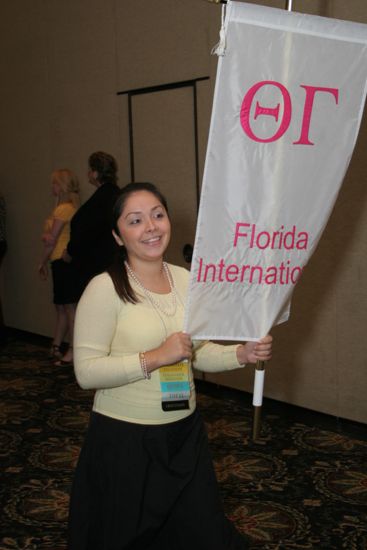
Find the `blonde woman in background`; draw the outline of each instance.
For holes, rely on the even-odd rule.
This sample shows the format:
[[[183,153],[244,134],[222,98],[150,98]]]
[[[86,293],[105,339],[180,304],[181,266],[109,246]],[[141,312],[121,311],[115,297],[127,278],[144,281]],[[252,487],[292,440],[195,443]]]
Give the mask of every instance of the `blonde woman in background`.
[[[79,185],[76,175],[67,168],[53,171],[51,178],[52,193],[56,198],[56,206],[46,221],[42,237],[43,251],[40,263],[38,267],[39,274],[42,280],[46,280],[48,276],[48,262],[51,262],[53,285],[53,300],[56,310],[56,328],[50,352],[50,358],[56,360],[54,365],[73,365],[73,335],[75,311],[78,298],[78,287],[74,267],[62,259],[63,252],[68,244],[70,233],[70,222],[80,204]],[[63,357],[60,347],[67,333],[69,337],[69,347]]]

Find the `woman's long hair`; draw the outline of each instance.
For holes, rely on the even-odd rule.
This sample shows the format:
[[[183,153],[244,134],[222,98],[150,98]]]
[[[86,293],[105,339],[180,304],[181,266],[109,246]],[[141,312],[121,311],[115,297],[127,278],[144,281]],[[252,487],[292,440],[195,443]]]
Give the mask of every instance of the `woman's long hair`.
[[[63,200],[70,201],[76,209],[80,206],[79,182],[77,177],[71,170],[67,169],[59,169],[52,172],[51,177],[51,181],[59,184],[62,196],[60,198]]]
[[[135,304],[139,301],[136,294],[131,286],[125,264],[128,259],[126,248],[123,246],[119,246],[112,263],[107,270],[113,282],[115,290],[118,295],[123,301]],[[141,182],[137,183],[130,183],[121,189],[118,197],[114,205],[112,213],[112,228],[119,237],[118,221],[124,209],[127,199],[134,193],[141,191],[145,191],[149,192],[155,196],[165,209],[168,215],[167,201],[163,195],[154,184],[147,182]]]

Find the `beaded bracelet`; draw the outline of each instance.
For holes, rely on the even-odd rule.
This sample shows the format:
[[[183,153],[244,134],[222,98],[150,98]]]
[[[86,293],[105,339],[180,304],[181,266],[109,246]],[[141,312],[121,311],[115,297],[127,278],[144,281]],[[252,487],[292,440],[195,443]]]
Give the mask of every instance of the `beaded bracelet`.
[[[152,373],[148,372],[147,366],[147,363],[145,355],[145,352],[140,352],[139,354],[139,358],[142,371],[145,379],[151,379],[151,374]]]

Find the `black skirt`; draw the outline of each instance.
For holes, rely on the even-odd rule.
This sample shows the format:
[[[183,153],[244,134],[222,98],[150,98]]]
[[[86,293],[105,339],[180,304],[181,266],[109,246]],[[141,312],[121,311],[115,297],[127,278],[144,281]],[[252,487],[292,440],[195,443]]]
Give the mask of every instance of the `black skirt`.
[[[52,275],[53,281],[53,303],[57,305],[72,304],[77,303],[80,296],[77,274],[74,266],[70,263],[65,262],[61,259],[58,259],[51,262]]]
[[[142,425],[119,421],[96,413],[92,413],[86,439],[80,455],[71,495],[69,525],[69,550],[191,550],[197,548],[201,550],[242,550],[246,548],[245,542],[224,515],[214,471],[210,457],[204,425],[199,414],[195,412],[189,417],[177,422],[163,425]]]

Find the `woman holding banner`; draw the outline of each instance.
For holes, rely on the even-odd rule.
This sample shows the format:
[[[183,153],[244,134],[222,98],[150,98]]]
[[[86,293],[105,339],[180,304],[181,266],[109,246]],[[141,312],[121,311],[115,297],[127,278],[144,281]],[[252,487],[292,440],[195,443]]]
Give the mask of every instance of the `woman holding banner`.
[[[167,550],[197,548],[204,550],[244,549],[245,542],[223,513],[202,419],[196,409],[194,385],[191,364],[202,371],[220,371],[234,369],[259,360],[270,360],[272,339],[269,335],[261,341],[231,346],[193,342],[188,334],[182,332],[185,300],[189,275],[185,269],[164,263],[163,257],[169,242],[171,229],[166,200],[152,183],[134,183],[123,188],[115,205],[113,215],[113,235],[120,248],[114,264],[104,273],[94,278],[87,287],[78,306],[75,329],[75,371],[80,387],[97,390],[86,439],[78,463],[71,498],[69,532],[69,550]]]

